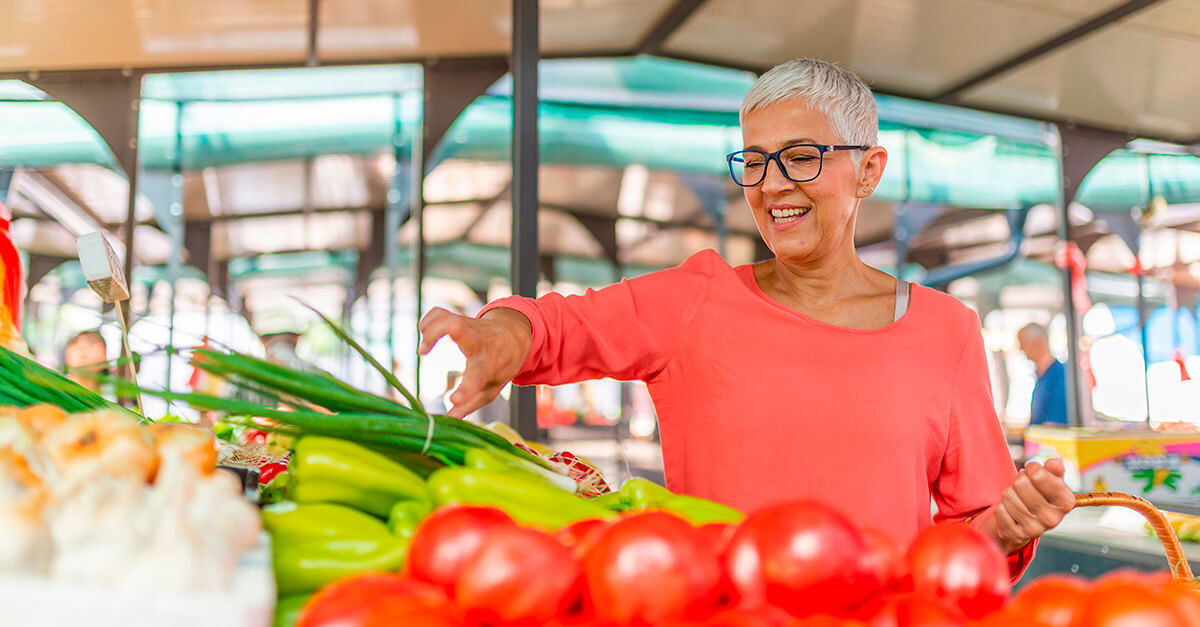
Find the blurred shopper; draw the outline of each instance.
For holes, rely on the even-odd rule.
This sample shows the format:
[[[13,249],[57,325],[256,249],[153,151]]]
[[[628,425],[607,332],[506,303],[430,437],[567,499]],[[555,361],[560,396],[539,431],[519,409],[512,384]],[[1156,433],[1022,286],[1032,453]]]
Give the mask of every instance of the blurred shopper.
[[[1017,336],[1019,348],[1035,366],[1037,377],[1032,396],[1030,419],[1030,425],[1049,424],[1068,425],[1067,406],[1066,373],[1064,365],[1055,358],[1050,351],[1047,328],[1037,323],[1030,323],[1021,329]]]
[[[449,336],[467,356],[462,385],[451,395],[451,415],[464,416],[493,398],[505,383],[554,385],[597,378],[646,381],[657,408],[667,485],[675,491],[711,498],[750,511],[784,500],[813,499],[837,508],[862,527],[880,528],[904,545],[936,520],[968,522],[992,537],[1008,552],[1011,571],[1019,575],[1033,554],[1035,540],[1075,506],[1061,460],[1029,465],[1016,474],[992,401],[986,355],[978,315],[945,293],[900,281],[860,260],[854,245],[855,223],[863,203],[878,188],[889,153],[877,143],[878,117],[871,89],[853,74],[821,61],[801,59],[779,65],[761,76],[742,102],[741,121],[744,148],[727,156],[728,167],[773,258],[732,268],[713,250],[698,252],[678,267],[640,276],[581,296],[508,297],[487,305],[476,319],[435,308],[421,322],[421,351],[429,351],[441,336]],[[939,512],[930,516],[931,497]]]
[[[98,329],[84,330],[70,338],[65,345],[63,355],[63,366],[68,377],[93,391],[99,391],[101,386],[98,375],[108,374],[107,347],[106,342]]]
[[[299,370],[308,370],[313,368],[298,356],[296,348],[304,330],[303,326],[295,316],[285,311],[268,310],[254,316],[253,328],[263,343],[265,351],[265,357],[268,361]]]

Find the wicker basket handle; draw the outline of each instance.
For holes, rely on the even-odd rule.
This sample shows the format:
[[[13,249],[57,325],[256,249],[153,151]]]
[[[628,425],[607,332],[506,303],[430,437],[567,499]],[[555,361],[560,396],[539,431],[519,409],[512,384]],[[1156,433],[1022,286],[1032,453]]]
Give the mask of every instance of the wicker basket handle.
[[[1149,502],[1139,497],[1119,492],[1090,492],[1076,495],[1076,507],[1101,506],[1120,506],[1135,510],[1146,518],[1162,544],[1174,579],[1180,581],[1192,581],[1194,577],[1182,547],[1173,529],[1162,512]]]

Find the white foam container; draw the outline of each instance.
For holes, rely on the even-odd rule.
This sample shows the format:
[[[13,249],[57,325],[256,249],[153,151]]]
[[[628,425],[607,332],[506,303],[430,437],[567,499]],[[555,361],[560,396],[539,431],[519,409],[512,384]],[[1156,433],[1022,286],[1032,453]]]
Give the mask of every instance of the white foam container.
[[[22,576],[0,576],[0,624],[4,627],[194,627],[268,627],[271,623],[276,594],[270,559],[269,537],[264,532],[257,547],[241,555],[237,569],[226,590],[189,592],[148,590],[144,592],[117,591],[100,585],[57,581],[42,577]],[[121,568],[122,564],[113,564],[112,568]]]

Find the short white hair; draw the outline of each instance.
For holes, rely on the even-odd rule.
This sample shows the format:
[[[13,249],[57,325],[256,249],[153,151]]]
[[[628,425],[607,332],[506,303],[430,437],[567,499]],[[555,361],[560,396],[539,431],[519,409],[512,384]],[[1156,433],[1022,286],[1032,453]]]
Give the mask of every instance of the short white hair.
[[[875,101],[870,87],[856,75],[831,63],[812,58],[801,58],[779,64],[759,77],[744,98],[740,113],[741,122],[751,112],[783,102],[801,102],[810,108],[823,114],[830,119],[835,130],[846,144],[874,146],[878,144],[878,116]]]

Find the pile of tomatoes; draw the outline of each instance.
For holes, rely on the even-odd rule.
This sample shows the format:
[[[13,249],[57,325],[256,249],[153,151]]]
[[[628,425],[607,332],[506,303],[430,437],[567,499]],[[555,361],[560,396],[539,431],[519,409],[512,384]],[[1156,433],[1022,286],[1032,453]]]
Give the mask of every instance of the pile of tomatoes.
[[[337,582],[319,592],[305,606],[296,627],[376,627],[407,625],[416,627],[587,626],[667,625],[677,627],[702,625],[764,627],[800,625],[894,627],[913,625],[995,625],[1200,627],[1200,594],[1184,585],[1169,582],[1169,576],[1121,574],[1090,584],[1067,578],[1040,579],[1012,600],[1008,562],[991,540],[965,525],[941,525],[925,530],[906,551],[882,533],[861,531],[838,513],[814,503],[799,502],[760,510],[738,525],[693,526],[666,512],[642,512],[613,521],[587,520],[552,533],[519,526],[498,509],[456,506],[436,511],[420,525],[413,538],[403,574],[361,575]]]

